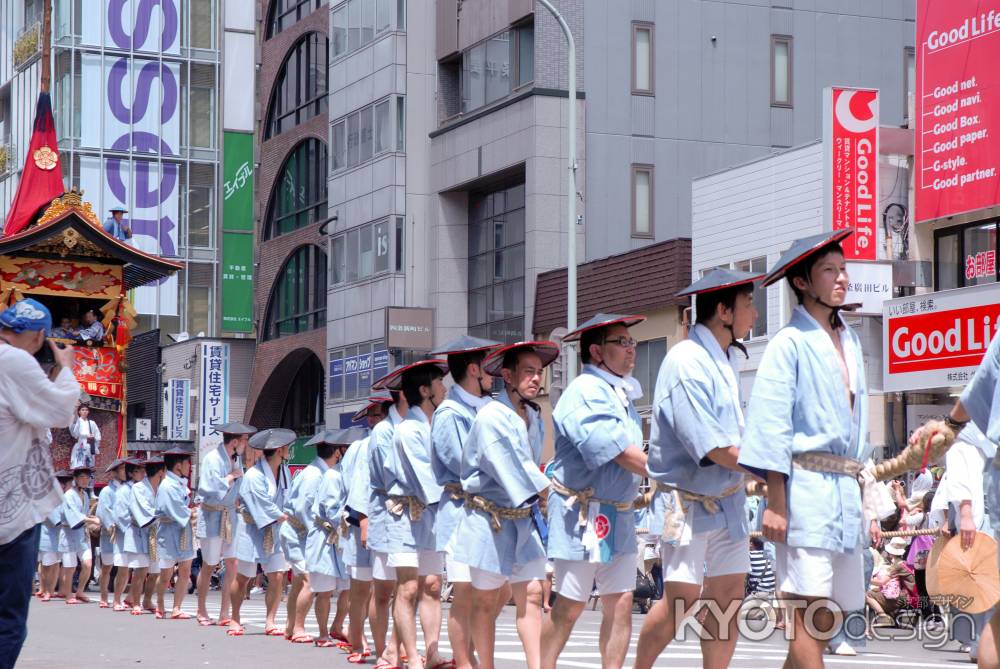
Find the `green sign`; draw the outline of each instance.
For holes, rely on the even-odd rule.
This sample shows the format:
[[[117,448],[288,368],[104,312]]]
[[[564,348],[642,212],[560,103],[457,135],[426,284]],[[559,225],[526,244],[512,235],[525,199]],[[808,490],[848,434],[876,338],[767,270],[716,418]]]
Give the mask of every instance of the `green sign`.
[[[224,135],[223,168],[224,190],[223,215],[223,231],[253,231],[253,135],[248,133],[232,132],[226,131]]]
[[[251,333],[253,329],[252,315],[253,311],[253,234],[230,232],[223,232],[222,265],[222,331],[229,332]]]

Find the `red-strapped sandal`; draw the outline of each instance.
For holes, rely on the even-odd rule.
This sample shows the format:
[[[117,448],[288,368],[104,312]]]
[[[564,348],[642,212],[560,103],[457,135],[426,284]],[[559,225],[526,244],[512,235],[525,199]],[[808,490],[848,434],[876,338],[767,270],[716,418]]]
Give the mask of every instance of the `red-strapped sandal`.
[[[314,640],[314,646],[321,648],[329,648],[334,646],[334,642],[331,638],[327,637],[323,637]]]
[[[165,615],[164,611],[157,608],[153,610],[153,611],[155,619],[164,619]]]
[[[134,606],[131,610],[131,615],[135,616],[139,616],[144,615],[145,611],[140,607],[138,606]]]
[[[288,638],[283,631],[276,627],[268,630],[265,630],[264,635],[273,637],[277,636],[281,637],[282,636]]]
[[[118,612],[122,612],[129,611],[129,607],[124,604],[118,603],[120,604],[115,604],[113,607],[113,611]]]
[[[366,664],[368,655],[363,653],[353,652],[347,656],[347,662],[353,664]]]
[[[192,619],[191,615],[185,612],[181,611],[182,612],[176,612],[171,614],[170,617],[171,620],[187,620]]]
[[[307,634],[299,634],[295,635],[288,639],[291,643],[300,644],[307,644],[314,643],[315,639],[311,636]]]
[[[224,618],[226,619],[220,619],[217,624],[217,625],[221,626],[225,626],[228,627],[232,621],[228,618]]]
[[[210,618],[201,616],[197,616],[197,621],[200,626],[215,626],[216,622]]]
[[[438,663],[429,666],[425,664],[425,669],[455,669],[456,664],[454,660],[450,659],[446,660],[443,659],[438,661]]]
[[[405,669],[400,665],[394,665],[384,659],[380,658],[377,662],[374,669]]]
[[[240,636],[244,636],[245,632],[245,628],[241,625],[238,624],[236,628],[231,627],[226,631],[227,635],[233,637]]]
[[[52,596],[47,593],[43,593],[45,594],[41,594],[39,598],[41,602],[47,602],[51,601]]]
[[[99,608],[106,609],[106,608],[110,608],[110,604],[106,601],[102,599],[99,603]]]
[[[76,597],[71,597],[66,599],[64,603],[67,605],[74,605],[86,603],[84,601]]]

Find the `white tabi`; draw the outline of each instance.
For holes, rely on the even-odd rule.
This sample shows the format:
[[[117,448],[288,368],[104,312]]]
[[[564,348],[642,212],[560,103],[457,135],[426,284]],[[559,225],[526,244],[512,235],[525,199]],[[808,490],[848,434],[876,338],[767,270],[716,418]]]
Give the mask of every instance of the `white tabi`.
[[[223,443],[201,459],[197,494],[202,503],[197,520],[196,534],[201,545],[203,559],[207,565],[217,565],[221,559],[235,558],[235,533],[237,526],[236,506],[242,480],[242,476],[228,483],[225,478],[234,470],[234,463]],[[223,515],[227,516],[227,523],[228,536],[223,536]],[[237,469],[242,472],[242,465],[236,465]]]
[[[156,502],[158,521],[157,539],[158,543],[158,557],[162,568],[169,567],[176,563],[193,559],[195,555],[194,536],[191,520],[190,496],[187,479],[168,470],[158,487]]]
[[[293,479],[284,500],[283,509],[289,519],[280,526],[280,534],[282,547],[286,559],[296,575],[302,575],[307,572],[305,549],[307,535],[313,524],[314,514],[311,510],[324,474],[329,468],[325,461],[316,456],[309,465],[298,473]]]
[[[256,565],[260,564],[266,573],[285,571],[287,567],[280,545],[279,527],[275,525],[282,514],[284,487],[279,484],[265,458],[261,456],[253,467],[246,472],[240,487],[239,496],[242,503],[242,513],[238,515],[235,555],[239,561],[238,568],[241,575],[251,578],[256,575]],[[279,475],[284,471],[279,468]]]
[[[635,587],[636,537],[633,504],[639,489],[639,478],[613,461],[630,446],[642,447],[643,436],[640,419],[628,395],[628,383],[588,363],[580,375],[568,385],[554,410],[555,454],[545,473],[575,493],[591,489],[594,499],[581,509],[581,502],[553,489],[548,500],[548,558],[555,561],[556,588],[561,595],[577,601],[588,601],[595,579],[598,593],[604,595],[629,592]]]
[[[528,426],[511,405],[508,392],[502,391],[496,401],[488,404],[479,411],[467,438],[462,460],[462,487],[469,495],[477,495],[500,508],[521,509],[530,508],[550,483],[539,468],[544,428],[539,412],[533,406],[526,406],[529,418]],[[482,589],[493,589],[501,586],[504,581],[517,582],[544,578],[545,550],[539,530],[532,517],[499,520],[499,532],[494,532],[491,516],[485,512],[466,507],[464,516],[455,531],[447,549],[453,560],[470,566],[473,586]]]
[[[339,553],[338,544],[343,538],[341,534],[341,524],[347,495],[341,471],[334,467],[326,469],[319,482],[309,513],[310,517],[309,528],[305,544],[305,563],[309,576],[310,589],[314,592],[329,592],[340,589],[348,575]]]
[[[350,568],[352,578],[364,581],[371,581],[371,551],[361,543],[360,516],[369,516],[372,491],[369,458],[371,435],[353,443],[348,449],[340,465],[347,496],[345,510],[349,527],[349,534],[339,540],[344,565]],[[369,519],[369,532],[372,523]]]
[[[860,341],[840,316],[839,336],[849,377],[849,387],[845,389],[837,353],[829,335],[801,305],[795,308],[790,322],[769,341],[756,375],[738,463],[763,478],[771,470],[786,476],[787,528],[786,543],[776,546],[778,589],[785,593],[811,597],[835,597],[844,611],[860,610],[864,605],[864,583],[862,553],[868,541],[860,488],[856,477],[845,473],[816,472],[793,464],[793,457],[808,453],[825,453],[863,464],[871,455],[872,449],[866,438],[868,426],[868,397]],[[848,390],[853,394],[853,410],[849,402]]]
[[[112,565],[114,556],[117,551],[112,537],[118,534],[115,511],[116,495],[122,484],[116,479],[111,479],[107,486],[103,488],[98,496],[98,502],[96,510],[96,514],[101,523],[100,538],[100,547],[102,565]]]
[[[653,416],[647,468],[657,484],[656,503],[665,516],[659,527],[664,539],[661,545],[665,580],[701,585],[706,575],[711,577],[748,572],[750,567],[745,506],[744,475],[714,463],[706,456],[714,449],[740,446],[744,422],[735,360],[724,353],[712,332],[701,323],[691,329],[688,339],[679,343],[669,351],[658,373],[653,402]],[[698,501],[694,495],[712,499],[706,502]]]

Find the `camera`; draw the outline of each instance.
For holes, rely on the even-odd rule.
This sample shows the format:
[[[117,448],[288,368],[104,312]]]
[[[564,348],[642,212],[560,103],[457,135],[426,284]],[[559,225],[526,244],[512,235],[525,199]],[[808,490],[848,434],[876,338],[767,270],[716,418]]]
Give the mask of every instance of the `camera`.
[[[35,353],[34,357],[39,364],[44,366],[49,365],[53,365],[55,362],[53,352],[49,344],[49,340],[47,337],[41,348]],[[61,349],[65,349],[66,345],[60,342],[56,342],[56,346]]]

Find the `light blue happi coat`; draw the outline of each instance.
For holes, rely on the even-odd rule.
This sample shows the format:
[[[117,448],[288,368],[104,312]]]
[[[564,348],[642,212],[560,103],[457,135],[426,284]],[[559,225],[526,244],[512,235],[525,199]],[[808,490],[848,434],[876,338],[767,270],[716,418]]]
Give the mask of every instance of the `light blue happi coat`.
[[[475,397],[457,384],[450,388],[447,398],[435,410],[431,427],[431,466],[438,484],[443,487],[449,484],[460,484],[462,456],[466,439],[476,415],[480,408],[492,401],[492,397]],[[443,491],[436,515],[434,531],[436,551],[444,551],[464,514],[463,499],[453,499],[447,491]]]
[[[792,456],[809,452],[831,453],[863,463],[871,457],[871,447],[866,438],[868,426],[868,399],[861,347],[857,335],[845,324],[838,330],[854,394],[853,411],[844,384],[836,350],[830,336],[801,305],[796,307],[789,323],[772,338],[765,351],[756,375],[739,460],[739,464],[764,478],[769,470],[785,475],[788,521],[787,544],[792,547],[815,548],[848,554],[866,546],[860,485],[854,477],[842,474],[813,472],[792,467]]]
[[[347,499],[347,493],[342,472],[335,467],[327,469],[323,474],[310,509],[311,518],[305,545],[305,561],[307,570],[311,573],[316,573],[335,578],[346,578],[348,574],[340,555],[338,544],[343,538],[340,534],[340,523]],[[319,518],[331,524],[338,536],[335,544],[328,543],[328,535],[326,531],[316,526],[314,518]]]
[[[53,509],[43,521],[41,525],[39,541],[39,553],[56,553],[60,552],[60,539],[62,532],[61,524],[62,518],[62,503]]]
[[[361,541],[360,521],[362,517],[368,517],[372,487],[369,463],[370,435],[351,444],[339,465],[346,491],[346,500],[345,511],[348,515],[349,529],[348,537],[340,537],[341,555],[344,564],[351,567],[366,568],[371,567],[371,552]]]
[[[369,443],[369,463],[370,485],[372,490],[369,503],[368,546],[371,551],[388,552],[386,492],[390,490],[395,482],[392,473],[386,465],[393,449],[393,440],[396,427],[403,420],[394,405],[389,408],[388,417],[377,424],[372,430]]]
[[[101,554],[106,564],[110,564],[110,558],[116,551],[114,545],[108,532],[110,528],[116,525],[115,508],[116,494],[122,484],[116,479],[112,479],[103,489],[98,496],[98,501],[96,512],[101,524],[100,541],[100,548]]]
[[[553,423],[555,434],[555,454],[545,473],[572,490],[579,491],[592,488],[594,497],[610,501],[632,503],[638,495],[640,478],[613,461],[630,446],[642,447],[643,438],[640,418],[627,394],[627,384],[618,377],[587,363],[580,376],[572,381],[561,396],[553,412]],[[549,559],[587,560],[589,552],[582,541],[587,527],[579,524],[580,509],[578,501],[567,505],[567,498],[552,489],[548,503],[549,536],[547,550]],[[613,536],[605,541],[611,546],[610,558],[636,552],[635,518],[632,509],[620,511],[611,508],[604,511],[614,515]]]
[[[254,522],[246,522],[240,513],[235,532],[236,556],[239,561],[265,563],[276,552],[281,550],[281,542],[278,526],[271,529],[274,545],[272,552],[266,552],[264,548],[264,538],[266,528],[275,524],[283,514],[283,490],[273,473],[263,455],[245,474],[240,488],[239,495],[244,510],[250,514]]]
[[[180,562],[193,559],[195,555],[194,534],[191,524],[191,510],[189,506],[190,498],[187,479],[168,470],[157,489],[156,504],[159,523],[157,533],[158,556],[160,559],[173,560]],[[181,546],[183,537],[186,537],[186,549]]]
[[[201,459],[199,475],[198,496],[203,504],[226,507],[226,512],[230,517],[230,525],[234,532],[237,524],[235,511],[242,477],[234,480],[231,484],[227,484],[226,477],[234,470],[233,462],[224,444],[222,444]],[[198,516],[196,534],[200,538],[212,538],[221,536],[222,511],[209,511],[202,507]],[[242,472],[242,466],[237,467]]]
[[[133,532],[133,522],[131,510],[134,483],[130,478],[119,488],[115,495],[114,516],[118,529],[115,541],[115,552],[122,553],[127,552],[126,540]]]
[[[467,493],[478,495],[501,507],[517,508],[533,504],[539,493],[548,487],[549,481],[539,468],[544,429],[540,414],[532,407],[526,407],[529,418],[528,426],[514,409],[508,393],[503,390],[496,401],[489,403],[479,411],[468,436],[462,460],[462,486]],[[532,518],[501,521],[501,532],[493,533],[490,517],[483,512],[466,508],[465,513],[447,548],[454,561],[508,577],[513,574],[514,568],[545,557],[545,548]]]
[[[295,528],[292,521],[282,522],[280,530],[281,540],[286,559],[294,563],[304,563],[306,539],[308,533],[313,524],[312,506],[324,474],[329,467],[323,459],[317,457],[293,478],[284,500],[283,510],[290,518],[294,517],[302,526],[301,531]]]
[[[431,426],[429,418],[420,407],[410,407],[406,417],[395,429],[392,456],[386,463],[396,483],[389,490],[395,495],[416,497],[426,507],[417,521],[410,520],[409,509],[405,508],[399,515],[388,513],[386,520],[388,553],[398,553],[436,550],[434,527],[436,512],[443,488],[438,484],[431,465]]]
[[[993,445],[1000,443],[1000,331],[994,335],[987,351],[973,377],[962,393],[960,401],[972,421]],[[995,532],[1000,537],[1000,468],[994,465],[995,460],[987,463],[984,481],[986,509]]]
[[[747,536],[747,523],[745,515],[745,492],[742,488],[743,474],[715,464],[706,456],[714,449],[740,445],[744,423],[738,379],[737,361],[723,352],[716,338],[706,326],[697,323],[691,330],[688,338],[674,346],[668,353],[660,367],[654,393],[652,422],[647,466],[651,478],[664,487],[715,497],[736,486],[742,486],[738,492],[721,499],[718,513],[711,513],[700,503],[684,502],[686,523],[690,523],[690,535],[726,528],[731,538],[737,540]],[[661,489],[655,494],[661,507],[675,504],[671,491]],[[682,545],[691,542],[686,533],[681,540]],[[661,521],[659,531],[664,529]]]
[[[132,486],[132,493],[129,500],[129,511],[131,515],[131,529],[125,539],[125,551],[135,553],[148,555],[150,527],[156,520],[156,493],[148,477]]]
[[[60,538],[60,552],[67,553],[79,553],[87,550],[91,547],[89,534],[84,525],[85,518],[89,515],[90,501],[90,495],[88,491],[70,487],[64,494],[64,501],[62,507],[62,532]]]

